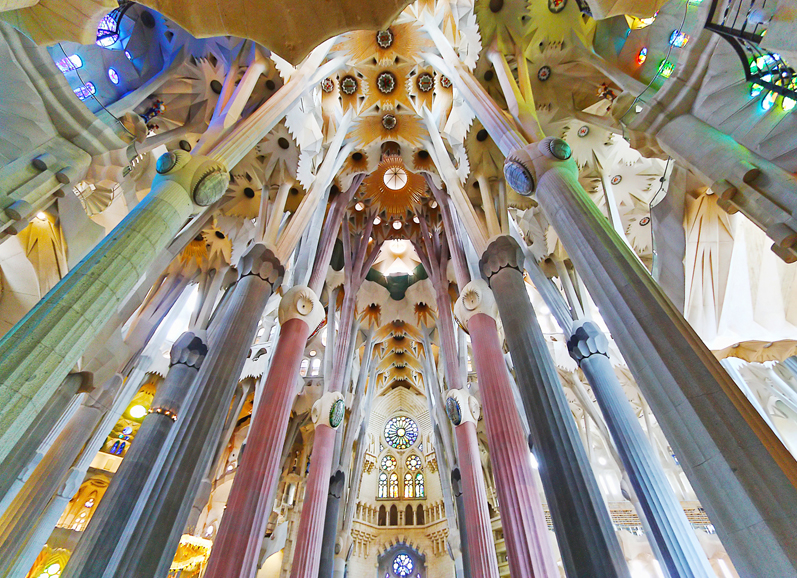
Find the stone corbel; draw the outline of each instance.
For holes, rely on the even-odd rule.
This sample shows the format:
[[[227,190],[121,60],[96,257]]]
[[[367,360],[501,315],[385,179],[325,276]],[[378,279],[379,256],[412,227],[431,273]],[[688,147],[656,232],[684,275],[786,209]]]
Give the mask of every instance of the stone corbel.
[[[483,314],[487,315],[495,320],[498,320],[498,310],[494,296],[488,284],[485,280],[479,279],[470,282],[463,288],[454,306],[454,313],[460,323],[466,328],[470,319],[477,314]]]
[[[457,390],[450,390],[447,395],[445,405],[447,415],[455,427],[467,422],[470,422],[476,425],[479,419],[481,412],[481,407],[479,401],[473,396],[463,390],[459,389]]]
[[[274,287],[280,282],[284,274],[284,268],[274,254],[272,250],[262,244],[257,243],[250,247],[241,258],[238,265],[238,269],[239,279],[252,275],[259,277]]]
[[[208,350],[206,343],[207,339],[205,335],[205,331],[199,331],[195,332],[187,331],[182,334],[174,343],[170,352],[170,366],[181,364],[198,369],[200,368]]]
[[[572,150],[564,140],[553,137],[547,137],[536,143],[532,143],[511,153],[506,159],[504,165],[504,174],[507,182],[515,191],[524,196],[530,196],[534,193],[541,178],[549,169],[555,166],[565,166],[571,169],[577,177],[578,171],[577,165],[571,160]]]
[[[318,400],[314,404],[311,411],[311,418],[316,428],[321,425],[325,425],[333,429],[337,429],[341,424],[345,415],[345,404],[343,396],[340,392],[327,392]]]
[[[593,355],[603,355],[608,357],[608,353],[609,343],[607,338],[601,330],[593,322],[586,320],[574,322],[572,333],[567,342],[568,350],[571,356],[580,366],[583,360],[588,358]]]
[[[201,155],[193,156],[189,153],[178,149],[161,155],[156,164],[157,175],[153,182],[153,190],[159,182],[170,181],[178,184],[189,193],[194,204],[200,207],[206,207],[219,200],[226,191],[229,184],[229,173],[222,163]]]
[[[284,294],[280,303],[278,313],[279,323],[282,325],[291,319],[300,319],[306,322],[311,333],[318,327],[325,317],[325,313],[324,308],[317,296],[309,287],[303,286],[295,286]]]

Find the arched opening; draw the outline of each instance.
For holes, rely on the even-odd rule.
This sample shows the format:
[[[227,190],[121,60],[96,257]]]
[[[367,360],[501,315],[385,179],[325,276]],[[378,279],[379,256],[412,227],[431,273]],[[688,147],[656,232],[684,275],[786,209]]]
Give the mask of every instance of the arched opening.
[[[383,504],[379,509],[378,514],[378,526],[386,526],[387,520],[386,521],[387,516],[387,512],[386,508]]]
[[[409,526],[414,525],[414,511],[412,505],[407,505],[405,509],[405,516],[404,523]]]
[[[423,507],[420,503],[417,507],[416,520],[416,524],[419,525],[424,525],[425,523],[425,515]]]
[[[398,509],[396,505],[392,505],[390,509],[390,518],[389,522],[390,526],[397,526],[398,524]]]

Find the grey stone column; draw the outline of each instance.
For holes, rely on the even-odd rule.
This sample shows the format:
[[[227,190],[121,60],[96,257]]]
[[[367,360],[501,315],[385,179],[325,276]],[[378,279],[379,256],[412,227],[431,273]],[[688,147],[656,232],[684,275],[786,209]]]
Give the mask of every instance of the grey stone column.
[[[239,278],[216,330],[209,336],[208,353],[195,379],[190,396],[184,406],[160,456],[131,517],[136,523],[128,525],[122,537],[117,543],[110,563],[103,573],[94,576],[126,578],[137,576],[150,578],[166,576],[190,512],[199,483],[213,457],[233,395],[261,316],[269,297],[282,280],[284,270],[273,253],[261,244],[255,244],[242,258],[238,265]]]
[[[325,521],[324,524],[324,540],[321,551],[321,557],[318,576],[321,578],[331,578],[333,575],[337,527],[339,515],[341,498],[345,487],[345,475],[343,471],[338,470],[331,476],[328,495]]]
[[[574,161],[559,161],[549,152],[555,148],[563,158],[568,158],[567,144],[546,139],[512,154],[507,162],[537,176],[536,197],[592,296],[642,391],[741,576],[771,576],[781,578],[797,576],[797,463],[657,284],[625,243],[621,240],[580,185]]]
[[[480,260],[480,267],[495,296],[517,375],[517,380],[530,428],[536,456],[540,463],[539,470],[550,509],[564,567],[569,577],[629,577],[629,571],[582,443],[565,395],[531,303],[521,270],[525,255],[512,237],[500,236],[491,242]]]
[[[658,545],[659,558],[663,568],[674,578],[686,578],[691,577],[714,578],[714,574],[681,505],[675,497],[664,472],[615,374],[608,356],[608,340],[593,322],[584,321],[576,324],[572,335],[568,341],[568,349],[587,377],[607,425],[652,534],[651,540]]]
[[[35,459],[37,451],[48,435],[57,425],[72,398],[81,391],[88,391],[92,384],[92,377],[90,373],[84,372],[68,375],[55,393],[47,402],[36,418],[3,461],[0,471],[0,495],[5,503],[7,494],[26,468],[34,466],[31,462]],[[0,512],[5,510],[1,507]]]
[[[121,376],[116,376],[103,387],[90,394],[69,421],[8,508],[0,519],[0,576],[6,577],[14,567],[18,558],[25,553],[27,546],[47,508],[48,503],[64,484],[71,468],[106,412],[112,407],[115,396],[122,383]]]
[[[451,471],[451,485],[455,500],[457,519],[459,528],[460,540],[460,548],[462,555],[462,561],[464,577],[471,578],[470,560],[469,555],[467,533],[467,524],[465,523],[464,504],[464,500],[462,491],[461,474],[459,468],[456,468]],[[447,513],[448,517],[454,513]]]
[[[170,432],[179,416],[183,400],[197,373],[208,350],[200,337],[188,331],[177,339],[171,349],[171,364],[167,377],[159,387],[152,401],[150,412],[141,425],[119,469],[115,474],[109,486],[62,574],[62,577],[99,576],[107,565],[116,543],[129,523],[133,511],[141,496],[143,488],[156,463]]]

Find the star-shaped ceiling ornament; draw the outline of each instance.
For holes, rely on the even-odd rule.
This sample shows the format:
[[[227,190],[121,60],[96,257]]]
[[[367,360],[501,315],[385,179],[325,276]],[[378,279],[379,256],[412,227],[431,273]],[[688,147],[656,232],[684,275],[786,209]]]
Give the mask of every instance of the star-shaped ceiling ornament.
[[[397,215],[404,214],[421,200],[426,190],[426,184],[423,177],[408,170],[400,156],[387,154],[383,158],[376,171],[364,180],[365,197],[369,199],[389,215]]]
[[[400,61],[414,64],[421,61],[420,53],[432,47],[432,42],[415,21],[410,22],[394,23],[388,28],[377,31],[363,30],[347,33],[335,47],[333,51],[349,55],[351,64],[356,65],[374,61],[377,66],[390,66]]]

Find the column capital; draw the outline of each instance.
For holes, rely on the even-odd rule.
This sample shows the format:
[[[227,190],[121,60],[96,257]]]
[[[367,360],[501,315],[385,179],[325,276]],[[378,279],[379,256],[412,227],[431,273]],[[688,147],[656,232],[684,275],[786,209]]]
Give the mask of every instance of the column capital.
[[[454,425],[458,426],[469,421],[476,426],[481,412],[481,406],[479,402],[475,397],[463,390],[459,389],[455,389],[449,391],[446,397],[445,407],[447,415]]]
[[[577,173],[578,169],[576,164],[571,160],[572,154],[572,149],[563,139],[552,137],[546,137],[540,141],[516,150],[507,156],[504,165],[504,173],[507,183],[519,194],[525,196],[533,195],[542,176],[551,168],[555,166],[566,166]]]
[[[324,308],[313,290],[306,286],[294,286],[284,294],[280,303],[278,313],[279,322],[282,325],[291,319],[300,319],[306,322],[311,333],[318,327],[323,320],[325,316]]]
[[[318,400],[314,404],[311,411],[311,417],[316,428],[321,425],[325,425],[333,429],[337,429],[341,424],[345,415],[345,404],[343,395],[339,392],[327,392]]]
[[[568,350],[572,358],[580,365],[583,360],[593,355],[603,355],[608,357],[608,340],[605,335],[596,324],[587,320],[574,323],[573,330],[567,342]]]
[[[254,275],[259,277],[274,287],[280,282],[284,274],[284,267],[280,264],[279,260],[271,249],[260,243],[256,243],[248,249],[246,253],[242,256],[238,264],[239,280],[250,275]]]
[[[203,207],[208,206],[219,200],[226,190],[229,184],[229,174],[225,166],[218,161],[201,155],[192,156],[188,151],[176,150],[161,154],[156,163],[156,169],[157,175],[152,183],[155,189],[155,184],[164,180],[173,181],[177,183],[190,193],[191,198],[196,205]]]
[[[456,317],[463,326],[467,327],[470,320],[475,314],[484,314],[495,320],[498,320],[498,311],[494,296],[487,282],[481,279],[470,282],[463,288],[454,306],[454,312]]]
[[[493,239],[484,252],[480,260],[479,265],[482,275],[488,282],[494,274],[507,267],[516,269],[522,273],[525,256],[519,244],[511,237],[507,235],[503,235]]]
[[[206,343],[207,339],[204,331],[191,332],[186,330],[173,344],[170,353],[170,367],[177,364],[181,364],[198,369],[200,368],[208,350]]]

